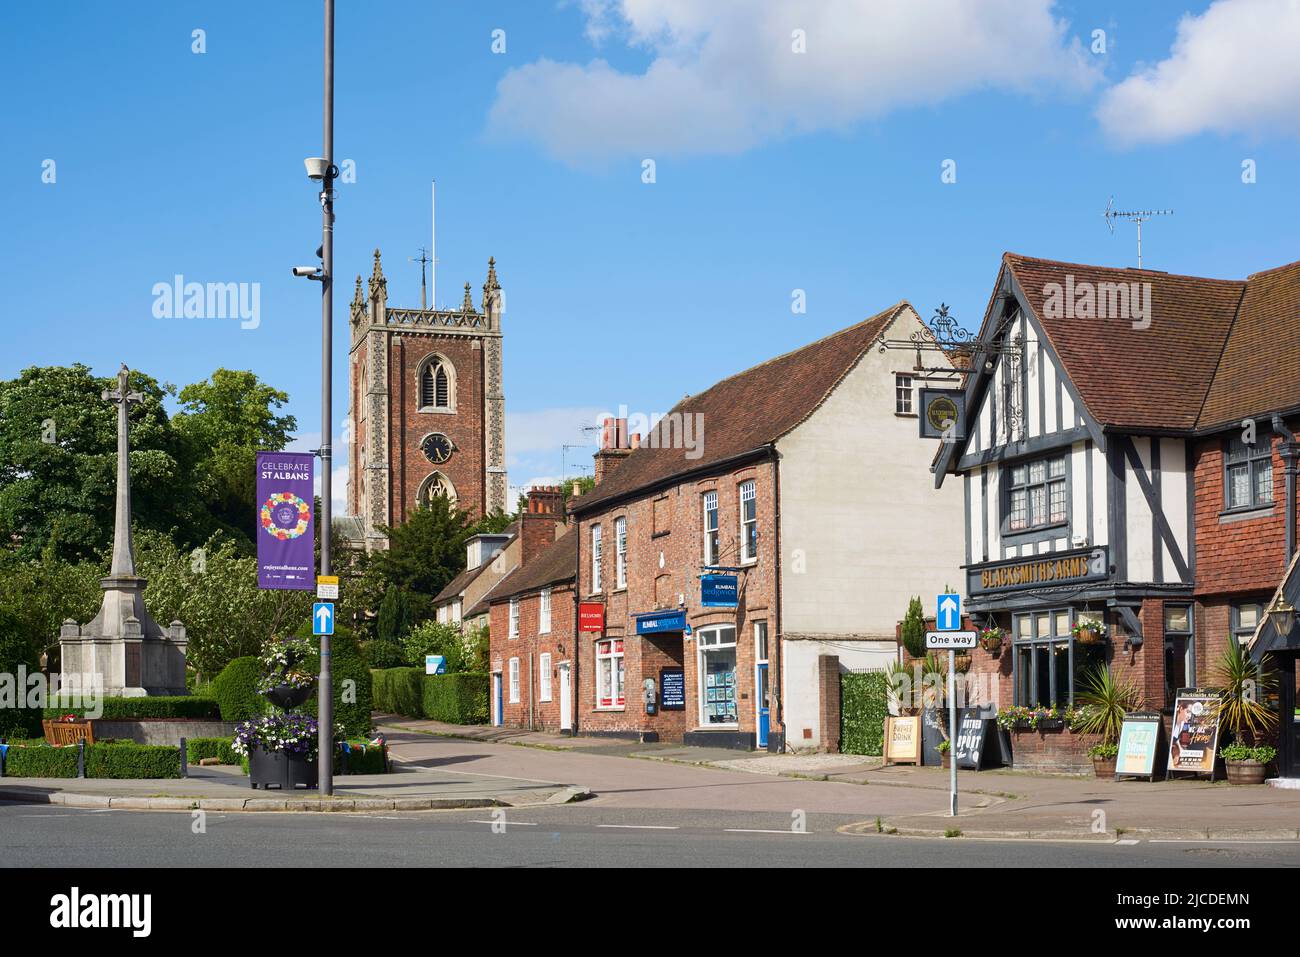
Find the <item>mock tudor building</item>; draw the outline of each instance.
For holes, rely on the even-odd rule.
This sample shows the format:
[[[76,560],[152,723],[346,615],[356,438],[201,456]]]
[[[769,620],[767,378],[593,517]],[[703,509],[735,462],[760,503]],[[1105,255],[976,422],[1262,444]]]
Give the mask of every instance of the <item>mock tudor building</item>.
[[[435,495],[444,495],[462,510],[476,516],[507,510],[507,480],[504,455],[504,396],[502,380],[501,290],[491,258],[480,309],[474,306],[468,282],[459,309],[415,309],[388,306],[386,281],[377,249],[366,293],[359,275],[350,311],[351,340],[349,370],[350,415],[354,431],[349,453],[348,511],[362,520],[367,548],[382,547],[385,540],[378,527],[400,524],[415,506]]]
[[[1000,626],[1011,636],[1008,651],[975,650],[973,670],[999,674],[995,705],[1072,705],[1086,668],[1104,666],[1140,689],[1147,707],[1169,710],[1177,689],[1211,684],[1213,665],[1230,640],[1246,640],[1255,634],[1294,548],[1294,430],[1300,426],[1299,263],[1231,281],[1056,262],[1007,253],[1004,258],[976,341],[964,394],[969,429],[959,441],[942,445],[935,467],[935,486],[961,488],[964,501],[966,610],[984,626]],[[1072,630],[1084,621],[1101,624],[1102,641],[1079,641]]]
[[[902,302],[863,322],[731,377],[673,407],[645,436],[628,435],[625,420],[608,429],[596,462],[596,489],[572,502],[580,606],[575,689],[577,731],[745,748],[838,749],[839,670],[886,667],[896,657],[895,626],[912,595],[933,596],[959,576],[963,504],[958,489],[929,490],[915,481],[933,458],[936,442],[918,442],[914,382],[877,343],[883,337],[907,338],[925,327],[911,306]]]

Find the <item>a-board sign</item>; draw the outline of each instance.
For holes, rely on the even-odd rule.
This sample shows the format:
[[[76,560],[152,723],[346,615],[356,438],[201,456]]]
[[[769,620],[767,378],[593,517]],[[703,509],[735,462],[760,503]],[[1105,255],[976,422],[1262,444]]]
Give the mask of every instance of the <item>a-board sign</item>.
[[[962,631],[926,631],[926,649],[971,649],[975,647],[977,635],[972,629]]]
[[[886,764],[903,763],[920,764],[921,742],[920,718],[916,716],[891,717],[885,717],[884,738],[884,756]]]
[[[976,770],[989,763],[985,757],[986,745],[990,727],[995,721],[987,717],[983,708],[976,707],[960,709],[957,730],[957,738],[952,750],[959,768]]]
[[[1162,722],[1158,712],[1133,712],[1124,716],[1119,739],[1115,773],[1117,778],[1122,775],[1153,777]]]
[[[942,753],[938,746],[949,738],[949,721],[947,709],[931,707],[925,707],[922,712],[921,718],[922,730],[922,763],[927,766],[940,766],[942,762]]]
[[[1221,700],[1216,693],[1197,689],[1180,689],[1176,697],[1171,732],[1168,770],[1213,774],[1217,750],[1219,705]]]

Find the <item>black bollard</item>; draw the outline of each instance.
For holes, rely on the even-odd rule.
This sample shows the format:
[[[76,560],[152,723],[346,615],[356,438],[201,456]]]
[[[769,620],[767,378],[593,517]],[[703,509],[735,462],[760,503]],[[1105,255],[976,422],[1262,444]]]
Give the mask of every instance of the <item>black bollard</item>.
[[[85,767],[85,740],[83,739],[78,742],[78,759],[77,778],[82,779],[86,778]]]
[[[183,737],[179,738],[180,760],[180,774],[182,778],[188,778],[187,748],[187,739]]]

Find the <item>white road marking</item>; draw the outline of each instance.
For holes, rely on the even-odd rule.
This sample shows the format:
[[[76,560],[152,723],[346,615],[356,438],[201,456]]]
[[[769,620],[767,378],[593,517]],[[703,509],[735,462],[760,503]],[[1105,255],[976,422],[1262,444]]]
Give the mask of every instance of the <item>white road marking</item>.
[[[785,829],[754,829],[732,828],[725,828],[724,832],[741,833],[789,834],[808,834],[814,832],[808,831],[796,831]]]
[[[497,821],[483,820],[471,820],[470,823],[475,823],[493,825],[501,825],[506,827],[529,826],[541,826],[537,823],[524,822],[508,820]]]
[[[1248,844],[1281,845],[1293,846],[1300,843],[1300,841],[1292,840],[1245,840],[1223,839],[1151,839],[1148,843],[1191,844]]]
[[[626,824],[599,824],[597,828],[620,829],[636,829],[659,830],[674,830],[681,829],[677,826],[632,825]]]
[[[1139,841],[1135,839],[1122,839],[1115,842],[1117,846],[1128,846],[1135,845],[1139,844]]]

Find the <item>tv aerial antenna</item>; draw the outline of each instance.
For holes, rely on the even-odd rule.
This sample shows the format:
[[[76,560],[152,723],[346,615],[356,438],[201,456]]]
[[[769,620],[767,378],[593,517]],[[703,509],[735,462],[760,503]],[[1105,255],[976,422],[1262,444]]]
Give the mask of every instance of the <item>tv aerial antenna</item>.
[[[1115,229],[1115,221],[1119,219],[1127,219],[1137,224],[1137,247],[1138,257],[1137,268],[1142,270],[1142,223],[1153,217],[1165,215],[1173,215],[1173,209],[1120,211],[1114,209],[1113,195],[1108,202],[1107,208],[1103,215],[1113,236]]]

